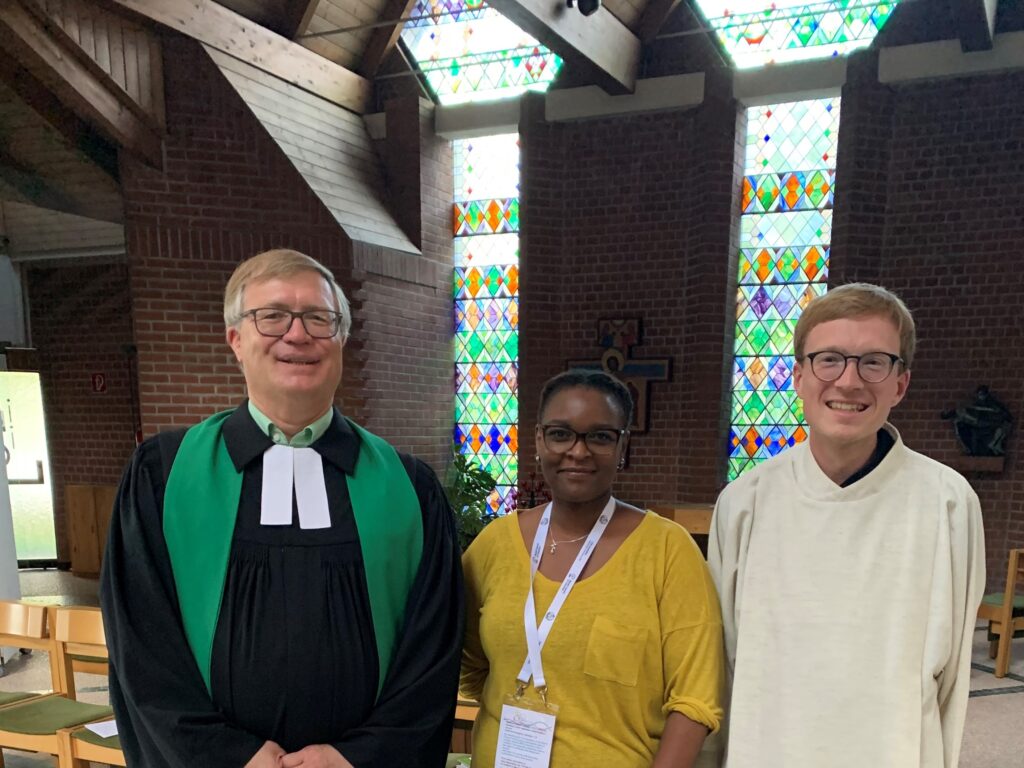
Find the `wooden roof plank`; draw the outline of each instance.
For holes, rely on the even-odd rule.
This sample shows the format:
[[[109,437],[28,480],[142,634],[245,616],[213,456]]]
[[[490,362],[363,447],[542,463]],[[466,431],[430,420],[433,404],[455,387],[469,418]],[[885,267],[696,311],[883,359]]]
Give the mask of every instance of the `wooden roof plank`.
[[[38,7],[30,10],[20,2],[0,3],[0,42],[19,64],[35,76],[75,113],[117,144],[155,166],[162,163],[162,139],[154,121],[126,94],[108,74],[103,71],[79,49],[73,49],[64,32],[57,27],[48,28],[37,15],[44,12]]]
[[[111,0],[120,6],[189,36],[207,45],[358,114],[366,112],[372,96],[372,84],[365,78],[281,36],[210,0]]]

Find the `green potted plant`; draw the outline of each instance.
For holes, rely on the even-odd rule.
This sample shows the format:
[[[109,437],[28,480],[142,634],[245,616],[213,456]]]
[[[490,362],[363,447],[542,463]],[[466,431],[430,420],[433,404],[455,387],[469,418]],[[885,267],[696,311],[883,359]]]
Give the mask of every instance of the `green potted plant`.
[[[492,517],[487,502],[496,485],[496,480],[491,474],[456,449],[445,476],[444,489],[455,516],[460,546],[464,551]]]

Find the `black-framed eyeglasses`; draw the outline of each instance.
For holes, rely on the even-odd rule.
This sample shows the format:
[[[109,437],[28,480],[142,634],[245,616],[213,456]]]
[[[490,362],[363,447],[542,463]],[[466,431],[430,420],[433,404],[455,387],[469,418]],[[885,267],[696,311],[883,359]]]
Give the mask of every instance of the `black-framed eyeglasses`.
[[[296,312],[281,308],[266,307],[252,309],[242,313],[242,317],[252,316],[257,332],[264,336],[273,337],[281,337],[288,333],[295,319],[299,318],[307,334],[312,337],[322,339],[332,338],[339,332],[342,320],[341,313],[324,309],[318,309]]]
[[[613,454],[622,436],[628,434],[628,430],[600,429],[582,433],[561,425],[541,425],[543,443],[548,450],[556,454],[563,454],[568,452],[582,439],[588,450],[595,455],[608,455]]]
[[[898,355],[882,352],[872,352],[861,355],[845,355],[836,351],[825,350],[806,354],[805,358],[810,361],[811,370],[818,379],[824,382],[832,382],[838,380],[844,373],[850,360],[856,361],[856,368],[859,376],[865,383],[881,383],[889,377],[896,365],[905,362]]]

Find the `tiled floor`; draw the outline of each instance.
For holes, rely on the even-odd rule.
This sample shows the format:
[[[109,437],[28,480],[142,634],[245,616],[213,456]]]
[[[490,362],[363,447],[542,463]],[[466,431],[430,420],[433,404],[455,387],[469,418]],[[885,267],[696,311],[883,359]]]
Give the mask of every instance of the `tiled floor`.
[[[978,630],[975,637],[970,697],[960,768],[1020,768],[1024,763],[1024,639],[1015,641],[1010,674],[1002,679],[994,678],[992,661],[988,657],[988,645],[984,630]],[[98,605],[97,582],[51,571],[28,571],[21,574],[22,593],[25,599],[64,604]],[[11,657],[6,657],[5,674],[0,680],[0,690],[49,690],[50,681],[48,662],[44,654],[36,652],[26,656],[16,653]],[[103,676],[76,674],[76,686],[83,702],[107,703],[107,680]],[[56,764],[48,757],[5,751],[6,768],[39,768]]]
[[[1001,679],[994,678],[994,661],[988,658],[987,634],[983,629],[976,632],[972,659],[971,690],[960,763],[961,768],[1019,768],[1024,765],[1024,654],[1024,638],[1014,641],[1009,675]]]

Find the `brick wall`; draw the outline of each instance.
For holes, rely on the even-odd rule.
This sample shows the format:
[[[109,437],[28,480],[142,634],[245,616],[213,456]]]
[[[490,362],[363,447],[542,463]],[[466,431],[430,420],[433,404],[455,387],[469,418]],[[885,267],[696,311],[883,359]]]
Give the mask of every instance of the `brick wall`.
[[[122,173],[135,335],[139,358],[139,385],[143,428],[146,436],[167,427],[189,425],[216,411],[233,406],[244,396],[244,382],[225,340],[222,313],[223,287],[234,268],[241,260],[271,247],[288,247],[305,252],[332,268],[347,292],[353,290],[350,278],[351,245],[347,237],[197,43],[173,36],[165,36],[165,65],[167,128],[164,169],[156,170],[122,155]]]
[[[59,558],[68,560],[62,489],[67,482],[116,483],[134,445],[133,407],[138,409],[144,435],[191,424],[244,398],[244,380],[224,339],[222,300],[225,283],[239,261],[271,247],[290,247],[308,254],[330,267],[351,299],[354,325],[346,350],[339,404],[364,425],[442,469],[450,452],[453,404],[451,295],[451,162],[449,145],[431,136],[429,115],[415,98],[398,103],[389,125],[394,135],[381,147],[401,222],[423,249],[423,257],[353,243],[197,44],[169,34],[164,40],[168,135],[163,169],[150,168],[123,154],[121,159],[128,266],[34,269],[29,282],[35,343],[40,348],[55,490]],[[124,346],[134,342],[138,352],[137,404],[132,401]],[[94,396],[88,390],[91,371],[108,374],[108,393]]]
[[[523,200],[521,334],[522,471],[534,469],[532,434],[539,387],[546,378],[564,369],[567,359],[596,359],[595,327],[598,317],[643,316],[645,338],[636,355],[674,358],[673,382],[651,385],[651,431],[634,437],[630,467],[621,476],[618,491],[624,498],[647,504],[712,500],[721,483],[728,400],[728,376],[721,366],[731,348],[736,240],[733,220],[741,159],[733,138],[743,132],[742,113],[728,98],[728,83],[711,80],[705,104],[695,111],[550,125],[540,121],[537,103],[525,108],[523,124]],[[977,385],[987,383],[1019,419],[1024,413],[1024,385],[1017,369],[1024,356],[1024,324],[1020,311],[1024,274],[1016,266],[1024,236],[1024,194],[1018,180],[1024,170],[1024,105],[1005,96],[1024,91],[1024,73],[983,76],[890,87],[877,83],[877,52],[867,51],[853,57],[843,95],[831,284],[870,279],[893,288],[903,296],[918,318],[920,345],[909,396],[893,415],[909,446],[951,464],[960,453],[950,424],[939,419],[940,411],[968,401]],[[1004,578],[1006,549],[1024,545],[1024,471],[1016,466],[1020,437],[1011,440],[1004,473],[968,475],[983,503],[992,586]]]
[[[46,420],[53,493],[58,560],[70,561],[64,500],[66,484],[116,484],[135,445],[129,347],[132,341],[130,305],[127,271],[123,265],[93,265],[28,269],[27,287],[31,302],[32,342],[37,349]],[[105,375],[107,392],[93,393],[91,376],[94,372]]]
[[[892,416],[908,445],[946,463],[955,463],[960,452],[950,423],[940,420],[939,412],[970,400],[977,385],[986,384],[1020,421],[1024,414],[1024,382],[1018,372],[1024,356],[1024,320],[1021,315],[1024,275],[1019,268],[1024,232],[1024,195],[1019,180],[1024,172],[1024,103],[1006,94],[1024,92],[1024,72],[881,88],[867,76],[854,78],[844,91],[835,217],[846,232],[833,243],[833,284],[856,279],[874,279],[899,293],[914,313],[918,328],[919,345],[908,396]],[[986,530],[990,586],[996,586],[1005,578],[1007,548],[1024,546],[1024,468],[1020,467],[1021,435],[1010,439],[1003,473],[967,475],[981,499]],[[869,59],[858,66],[871,72]]]
[[[386,437],[436,463],[445,453],[440,424],[451,413],[451,394],[445,406],[439,382],[450,374],[450,327],[440,315],[439,294],[451,284],[434,266],[439,246],[436,203],[418,218],[402,220],[423,228],[414,239],[423,239],[431,251],[427,259],[352,243],[327,210],[198,45],[179,37],[167,36],[165,54],[168,135],[163,170],[153,169],[127,158],[123,162],[127,238],[139,368],[142,421],[146,435],[164,428],[191,424],[216,411],[235,405],[244,396],[244,381],[225,342],[222,309],[223,287],[238,262],[269,247],[290,247],[308,254],[330,267],[353,301],[354,329],[344,356],[345,369],[339,401],[348,413]],[[419,128],[418,106],[408,118]],[[444,184],[427,172],[428,184]]]
[[[738,114],[728,77],[710,77],[706,103],[696,110],[559,124],[543,124],[540,100],[527,102],[522,125],[522,181],[520,395],[521,473],[535,469],[533,436],[538,393],[545,379],[565,369],[567,361],[600,358],[596,334],[598,319],[641,316],[643,320],[643,343],[632,351],[636,357],[672,357],[672,381],[650,384],[650,431],[633,437],[629,468],[620,475],[617,494],[640,505],[714,499],[723,473],[727,387],[727,350],[731,349],[737,236],[733,219],[739,185]]]
[[[423,106],[411,98],[388,104],[388,139],[379,145],[398,219],[422,245],[424,257],[410,257],[352,244],[197,46],[169,37],[166,54],[168,137],[163,171],[123,161],[132,314],[139,353],[142,418],[146,432],[196,420],[241,398],[244,385],[223,338],[220,302],[224,283],[237,261],[268,247],[289,245],[330,265],[353,299],[356,330],[345,354],[344,407],[371,427],[440,466],[448,452],[451,420],[450,149],[432,136]],[[619,491],[624,498],[642,504],[712,501],[723,480],[734,299],[737,193],[742,166],[743,111],[732,101],[729,74],[709,72],[707,101],[693,110],[558,124],[544,123],[542,99],[526,97],[522,119],[521,344],[521,468],[533,469],[533,425],[540,385],[572,359],[597,359],[596,325],[599,318],[643,316],[644,338],[637,357],[673,357],[673,380],[650,386],[650,432],[636,436]],[[875,53],[855,56],[844,95],[831,280],[873,279],[900,291],[919,319],[921,343],[909,396],[894,416],[909,445],[948,462],[958,454],[951,428],[937,412],[967,399],[979,383],[987,383],[1020,419],[1024,411],[1024,387],[1016,370],[1024,354],[1019,257],[1024,228],[1020,179],[1024,166],[1024,106],[1005,95],[1024,91],[1024,73],[888,87],[877,84]],[[1004,473],[970,477],[984,504],[991,575],[1000,580],[1007,546],[1024,544],[1024,475],[1015,465],[1020,435],[1013,437]],[[70,394],[96,357],[71,361],[54,330],[47,399],[52,434],[70,435],[64,424],[96,401]],[[47,295],[94,291],[126,306],[125,276],[72,273],[55,289],[40,270],[30,282],[38,344],[46,337]],[[89,453],[110,458],[92,477],[116,476],[130,445],[130,426],[124,440],[111,438]],[[130,425],[130,400],[123,391],[108,422]],[[55,449],[55,473],[70,477],[86,453],[71,454],[57,470]],[[130,340],[131,327],[123,324],[111,349]],[[52,384],[67,375],[65,390]]]
[[[390,200],[400,223],[422,252],[422,257],[396,256],[376,260],[357,252],[357,277],[360,281],[367,351],[363,368],[367,417],[382,434],[440,469],[447,465],[451,452],[454,409],[452,211],[452,160],[450,143],[433,135],[430,106],[413,96],[391,101],[387,107],[387,138],[379,149],[383,159]]]

